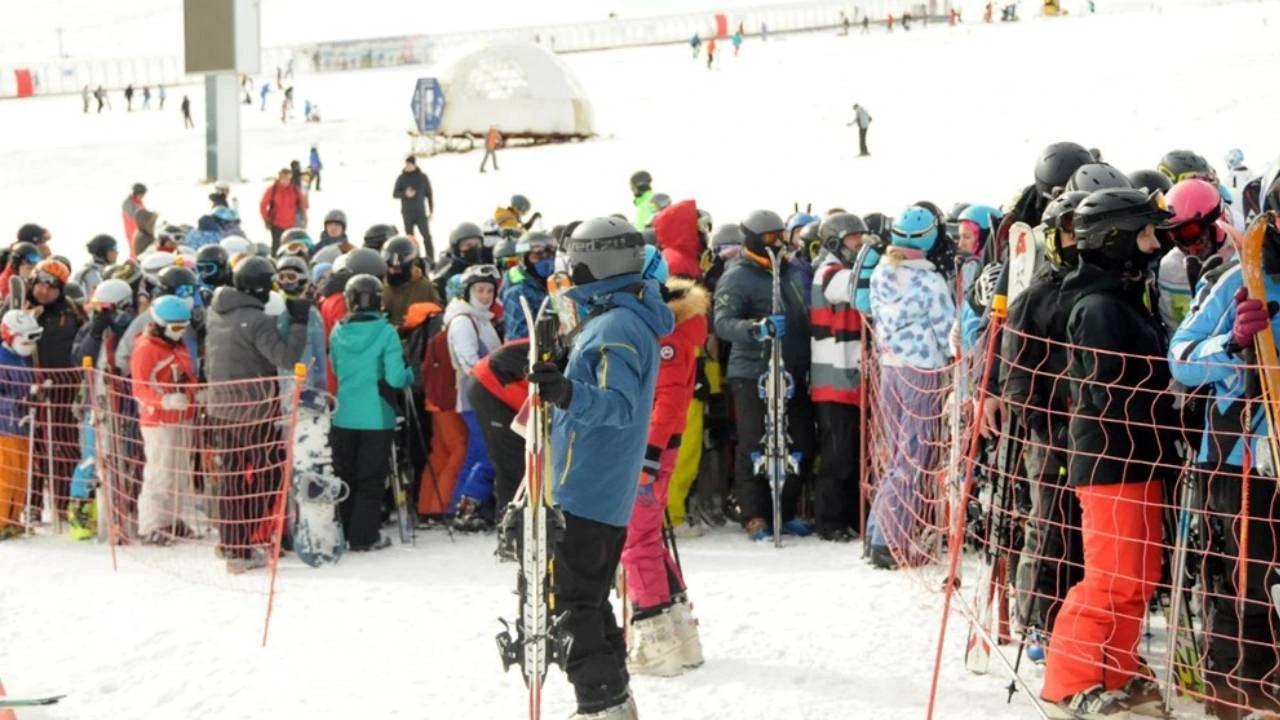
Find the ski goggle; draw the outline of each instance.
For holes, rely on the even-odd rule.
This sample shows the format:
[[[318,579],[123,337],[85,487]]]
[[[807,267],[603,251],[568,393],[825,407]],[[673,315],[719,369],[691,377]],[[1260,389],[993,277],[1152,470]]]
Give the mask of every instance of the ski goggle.
[[[1156,169],[1174,184],[1181,182],[1187,179],[1199,179],[1207,181],[1217,185],[1217,180],[1215,174],[1210,171],[1198,170],[1193,170],[1175,174],[1167,167],[1161,165]]]
[[[294,270],[283,270],[276,273],[276,279],[281,287],[288,289],[288,288],[295,287],[308,280],[303,274]]]
[[[783,231],[773,231],[764,233],[760,237],[764,246],[777,246],[785,243],[785,236]]]
[[[301,241],[292,241],[281,246],[276,255],[278,257],[292,256],[306,258],[309,256],[310,248],[307,244]]]
[[[491,280],[496,283],[501,279],[501,273],[494,265],[479,265],[472,268],[469,279]]]
[[[34,283],[43,283],[55,288],[59,288],[63,287],[63,283],[61,279],[54,275],[44,271],[39,271],[34,274],[33,279]]]

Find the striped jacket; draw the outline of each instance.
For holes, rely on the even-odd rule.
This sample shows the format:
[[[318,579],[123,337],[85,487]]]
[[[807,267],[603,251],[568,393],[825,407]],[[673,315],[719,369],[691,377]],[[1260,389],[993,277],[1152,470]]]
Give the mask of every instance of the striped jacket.
[[[853,305],[853,297],[856,290],[854,272],[831,253],[825,253],[819,259],[811,287],[810,319],[811,329],[811,354],[810,397],[815,402],[831,402],[861,406],[860,388],[862,337],[862,318]]]

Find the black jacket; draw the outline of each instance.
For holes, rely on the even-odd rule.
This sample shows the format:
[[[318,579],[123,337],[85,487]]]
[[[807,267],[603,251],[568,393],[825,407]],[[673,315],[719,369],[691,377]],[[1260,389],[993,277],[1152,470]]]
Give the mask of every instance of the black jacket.
[[[43,332],[38,342],[39,362],[41,368],[64,368],[80,366],[80,358],[74,355],[73,350],[77,334],[84,321],[83,312],[73,303],[68,302],[63,295],[56,300],[45,306],[38,320]]]
[[[1179,418],[1173,407],[1173,395],[1168,392],[1171,377],[1166,358],[1167,342],[1162,321],[1147,308],[1140,288],[1124,285],[1119,276],[1085,262],[1063,280],[1059,301],[1070,310],[1066,330],[1072,391],[1071,398],[1069,485],[1080,486],[1149,481],[1178,473],[1179,462],[1175,445]]]
[[[1050,268],[1041,273],[1009,307],[1006,326],[1001,339],[1000,383],[1004,400],[1039,441],[1048,441],[1052,449],[1065,452],[1069,449],[1068,425],[1070,405],[1070,384],[1067,379],[1068,355],[1065,344],[1067,324],[1071,307],[1059,303],[1059,294],[1065,274]]]
[[[403,172],[398,176],[394,186],[393,197],[401,200],[401,212],[403,217],[419,219],[426,217],[426,210],[424,204],[429,205],[433,214],[434,206],[431,186],[427,176],[417,167],[411,172]],[[405,190],[411,187],[415,190],[415,195],[411,197],[405,197]]]
[[[717,336],[732,344],[726,374],[728,378],[756,379],[766,372],[769,358],[766,344],[756,339],[755,326],[758,321],[772,313],[772,272],[743,253],[728,262],[726,271],[719,279],[714,297],[714,329]],[[783,263],[780,284],[781,297],[786,324],[782,345],[784,364],[799,384],[807,385],[811,354],[807,286],[793,262]]]

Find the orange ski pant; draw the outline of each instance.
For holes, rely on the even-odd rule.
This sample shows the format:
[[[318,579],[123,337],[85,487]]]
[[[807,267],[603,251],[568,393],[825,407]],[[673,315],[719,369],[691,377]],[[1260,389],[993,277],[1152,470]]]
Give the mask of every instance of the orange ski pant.
[[[446,513],[457,479],[466,455],[468,436],[467,428],[460,414],[454,411],[431,411],[432,439],[428,463],[422,474],[419,487],[418,515],[442,515]]]

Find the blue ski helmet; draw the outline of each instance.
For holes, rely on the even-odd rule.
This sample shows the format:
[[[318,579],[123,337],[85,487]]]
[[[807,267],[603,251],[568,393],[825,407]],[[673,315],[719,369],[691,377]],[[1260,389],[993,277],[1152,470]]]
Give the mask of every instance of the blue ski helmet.
[[[996,208],[983,205],[971,205],[964,210],[959,216],[958,220],[967,220],[975,223],[984,233],[990,231],[994,225],[998,225],[1002,218],[1001,212]]]
[[[644,278],[655,280],[658,284],[663,285],[667,282],[669,275],[669,270],[668,265],[661,251],[654,245],[645,245],[645,254],[644,265],[642,273]]]
[[[891,243],[896,246],[917,249],[927,253],[932,249],[938,238],[938,230],[936,216],[927,209],[917,206],[913,206],[906,209],[893,224],[891,231]]]
[[[165,295],[158,298],[150,305],[150,311],[153,318],[157,323],[168,324],[189,323],[191,319],[191,309],[183,299],[176,295]]]
[[[821,221],[820,217],[807,213],[794,213],[787,221],[786,225],[786,229],[788,236],[795,230]]]

